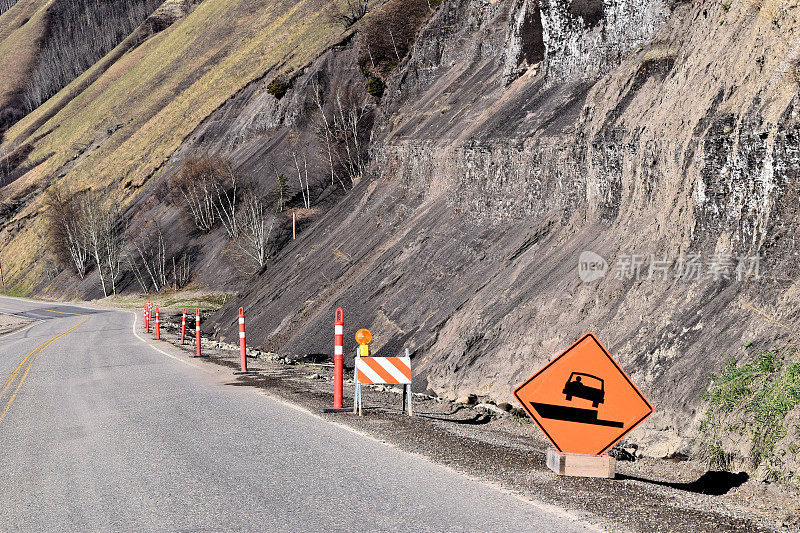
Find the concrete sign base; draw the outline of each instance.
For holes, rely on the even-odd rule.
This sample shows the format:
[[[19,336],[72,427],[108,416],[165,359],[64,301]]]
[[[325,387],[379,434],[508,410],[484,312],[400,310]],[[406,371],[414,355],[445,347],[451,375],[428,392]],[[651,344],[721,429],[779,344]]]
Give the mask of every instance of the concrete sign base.
[[[615,478],[616,459],[606,454],[602,455],[593,455],[566,453],[559,452],[552,448],[549,448],[547,454],[547,467],[560,475],[586,477]]]

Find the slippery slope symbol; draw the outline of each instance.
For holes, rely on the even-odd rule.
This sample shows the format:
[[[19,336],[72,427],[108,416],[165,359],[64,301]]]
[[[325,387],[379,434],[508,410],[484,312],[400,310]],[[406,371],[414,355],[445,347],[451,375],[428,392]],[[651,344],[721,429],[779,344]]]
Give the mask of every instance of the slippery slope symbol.
[[[606,420],[599,420],[597,411],[590,409],[577,408],[573,407],[531,402],[531,405],[542,418],[603,426],[616,427],[620,428],[624,426],[623,422]]]
[[[588,333],[517,388],[514,392],[516,398],[558,451],[565,453],[602,454],[637,426],[652,413],[652,406],[592,333]]]

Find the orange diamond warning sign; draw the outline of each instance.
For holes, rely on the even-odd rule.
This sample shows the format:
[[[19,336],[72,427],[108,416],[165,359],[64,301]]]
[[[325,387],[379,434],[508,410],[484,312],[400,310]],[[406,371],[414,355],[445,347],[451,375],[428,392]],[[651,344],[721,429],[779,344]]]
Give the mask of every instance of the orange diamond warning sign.
[[[654,411],[651,405],[591,332],[587,334],[540,370],[514,391],[514,395],[557,450],[563,453],[575,453],[599,455],[605,452],[648,417]]]

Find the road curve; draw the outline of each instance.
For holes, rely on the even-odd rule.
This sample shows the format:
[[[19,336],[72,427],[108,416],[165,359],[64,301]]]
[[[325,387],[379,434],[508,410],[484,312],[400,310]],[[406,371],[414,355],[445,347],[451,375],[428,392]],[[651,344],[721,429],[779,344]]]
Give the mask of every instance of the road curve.
[[[0,338],[0,529],[7,531],[505,531],[570,532],[594,529],[556,510],[534,504],[279,402],[249,387],[235,387],[229,370],[196,362],[174,348],[136,336],[133,313],[0,297],[0,312],[20,314],[38,320],[32,326]]]

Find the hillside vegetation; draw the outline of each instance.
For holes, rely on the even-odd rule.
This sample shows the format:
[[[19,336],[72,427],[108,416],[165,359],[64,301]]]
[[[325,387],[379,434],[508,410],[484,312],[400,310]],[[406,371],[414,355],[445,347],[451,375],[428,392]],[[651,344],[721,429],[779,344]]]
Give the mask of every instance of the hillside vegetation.
[[[23,2],[0,19],[0,27],[5,27],[5,31],[0,32],[0,43],[6,42],[6,49],[21,54],[0,69],[5,76],[0,78],[0,105],[3,109],[0,119],[0,131],[4,131],[23,116],[40,105],[90,67],[131,34],[164,0],[66,0],[57,2]],[[8,4],[9,11],[14,5]]]
[[[40,46],[45,36],[47,29],[46,13],[51,0],[23,0],[0,15],[0,56],[3,60],[0,64],[0,142],[6,129],[25,115],[25,92],[36,62]]]
[[[4,147],[33,145],[28,160],[39,164],[4,190],[8,203],[26,195],[33,189],[44,189],[57,182],[72,191],[92,187],[116,196],[123,205],[171,155],[185,138],[213,111],[248,83],[274,68],[295,69],[307,63],[333,42],[341,30],[326,23],[320,0],[293,2],[247,0],[205,0],[185,18],[152,37],[120,58],[84,90],[65,103],[56,95],[7,131]],[[6,225],[1,237],[6,258],[4,268],[21,286],[32,287],[45,273],[46,265],[36,259],[44,255],[41,220],[33,216],[41,209],[41,201],[35,200],[20,207],[11,224]],[[94,66],[72,83],[80,84],[83,78],[92,76]]]

